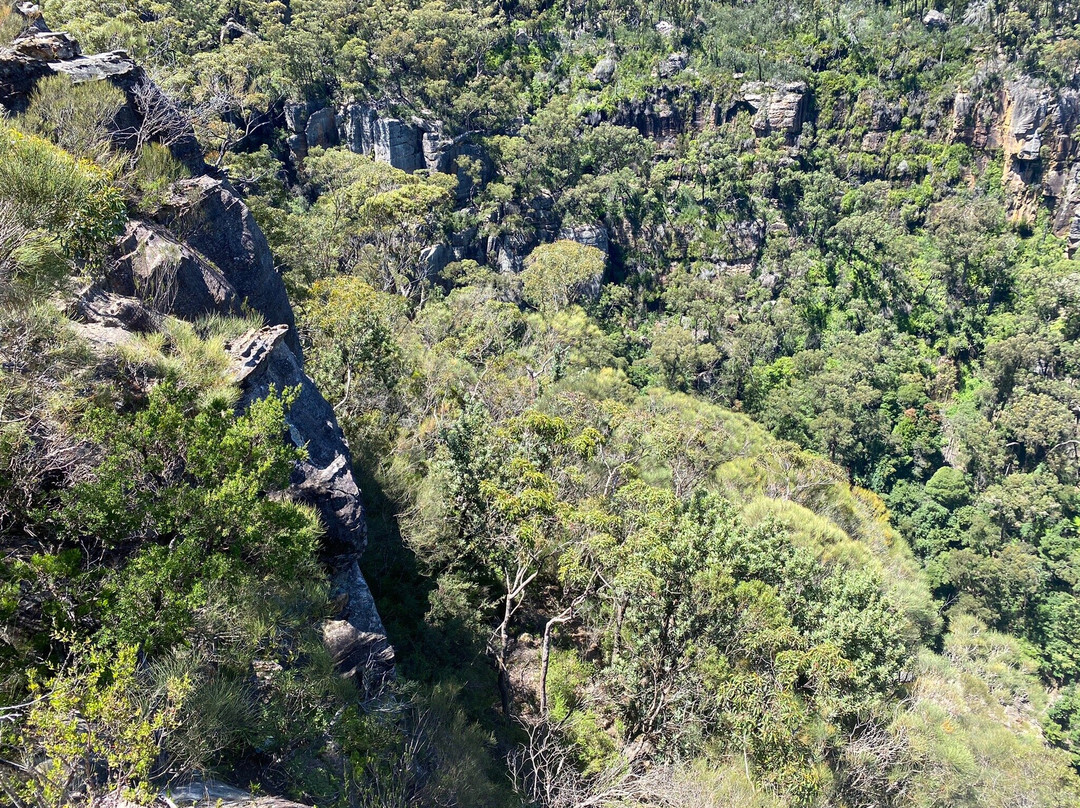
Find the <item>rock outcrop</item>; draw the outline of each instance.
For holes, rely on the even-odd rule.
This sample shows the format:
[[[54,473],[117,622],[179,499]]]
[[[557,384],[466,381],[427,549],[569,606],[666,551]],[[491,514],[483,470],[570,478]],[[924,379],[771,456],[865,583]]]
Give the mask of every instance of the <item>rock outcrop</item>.
[[[358,560],[366,545],[366,527],[359,491],[352,470],[350,453],[332,408],[308,376],[285,341],[287,330],[284,326],[273,326],[250,332],[228,346],[234,361],[234,376],[244,392],[242,405],[266,397],[273,389],[298,388],[299,394],[286,416],[291,442],[307,450],[307,458],[295,467],[291,480],[292,496],[315,507],[326,529],[323,544],[334,578],[334,596],[339,604],[339,617],[324,624],[324,639],[343,676],[356,677],[368,693],[375,693],[388,677],[392,677],[394,656],[369,589],[359,569]]]
[[[147,222],[129,221],[114,249],[112,265],[105,281],[109,290],[120,295],[137,296],[152,302],[155,310],[184,319],[193,319],[212,313],[241,313],[241,299],[236,290],[220,269],[204,256],[176,239],[162,226]]]
[[[791,143],[800,134],[809,112],[809,94],[807,86],[804,82],[791,82],[774,86],[758,82],[744,84],[741,90],[741,102],[747,104],[754,112],[752,125],[757,135],[781,134]]]
[[[337,118],[333,108],[325,107],[311,114],[308,118],[304,133],[308,149],[317,147],[328,148],[338,145],[338,135]]]
[[[292,483],[295,495],[318,509],[326,528],[325,546],[329,555],[361,552],[366,545],[366,532],[359,490],[352,473],[350,454],[332,408],[304,372],[300,363],[285,341],[279,328],[267,327],[230,347],[238,365],[247,364],[243,381],[245,399],[249,401],[265,397],[272,387],[277,390],[299,386],[300,393],[287,418],[293,442],[298,446],[307,446],[308,458],[294,470]],[[261,361],[253,363],[251,357],[258,357]]]
[[[339,118],[334,109],[328,106],[318,106],[302,102],[286,102],[283,111],[286,128],[289,133],[287,141],[294,163],[306,158],[309,149],[318,147],[329,148],[340,145],[344,138],[339,132]]]
[[[662,142],[669,141],[693,127],[700,128],[705,122],[706,110],[697,93],[676,87],[654,89],[644,99],[620,100],[611,114],[601,114],[591,123],[595,124],[605,120],[615,125],[637,129],[643,136]]]
[[[610,240],[607,229],[601,225],[578,225],[561,228],[558,238],[573,241],[586,246],[590,246],[600,250],[606,257],[609,253]]]
[[[250,211],[228,182],[207,175],[175,183],[169,195],[153,215],[157,223],[168,229],[176,239],[204,256],[219,269],[223,277],[233,288],[240,302],[262,315],[269,325],[285,324],[290,328],[286,341],[298,358],[302,356],[293,313],[284,284],[274,265],[269,245]]]
[[[494,165],[484,150],[467,136],[447,137],[440,123],[415,118],[411,121],[381,116],[375,108],[361,103],[347,103],[336,111],[329,107],[313,109],[306,103],[289,102],[284,105],[284,120],[288,135],[287,141],[294,163],[303,160],[311,148],[341,146],[410,173],[422,169],[456,175],[458,179],[456,194],[458,201],[469,200],[476,188],[489,182],[494,174]],[[471,166],[470,170],[461,170],[458,160],[467,157]]]
[[[369,588],[354,558],[352,562],[344,565],[334,580],[333,598],[341,605],[342,619],[330,620],[323,624],[323,640],[335,663],[344,676],[354,679],[365,693],[376,693],[393,673],[394,652],[388,640]]]
[[[339,137],[341,144],[353,152],[370,156],[374,155],[375,127],[378,116],[373,108],[362,104],[350,103],[342,108],[338,116],[338,123]]]
[[[26,106],[38,81],[47,76],[66,75],[76,83],[107,80],[126,94],[126,103],[113,122],[114,138],[121,147],[129,146],[141,129],[150,139],[166,143],[176,159],[196,174],[206,171],[200,147],[188,120],[148,77],[143,69],[123,50],[93,55],[83,55],[77,42],[67,34],[49,31],[39,14],[27,20],[33,24],[6,49],[0,49],[0,105],[12,112],[22,111]],[[24,16],[36,8],[22,3]]]
[[[168,808],[307,808],[307,806],[277,797],[267,796],[256,796],[246,791],[212,780],[194,780],[184,783],[173,783],[162,791],[154,805]],[[122,798],[111,808],[136,808],[136,804]]]

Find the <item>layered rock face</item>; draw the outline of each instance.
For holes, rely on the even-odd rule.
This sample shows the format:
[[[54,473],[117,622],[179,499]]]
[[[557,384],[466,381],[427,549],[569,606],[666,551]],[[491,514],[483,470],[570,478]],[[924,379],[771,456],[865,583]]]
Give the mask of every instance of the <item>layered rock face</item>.
[[[755,113],[752,124],[755,132],[759,137],[775,133],[784,135],[789,141],[800,135],[809,110],[808,86],[803,82],[793,82],[774,86],[758,83],[745,84],[742,90],[742,100],[752,108]]]
[[[467,136],[452,138],[444,136],[440,123],[414,119],[410,121],[382,116],[371,106],[350,102],[336,111],[329,106],[311,110],[307,104],[290,102],[284,108],[286,128],[291,132],[288,141],[293,161],[302,160],[311,148],[341,146],[410,173],[422,169],[457,175],[459,183],[457,192],[458,200],[467,199],[477,183],[483,184],[491,179],[494,169],[490,159],[479,145],[471,142]],[[458,158],[462,156],[470,158],[480,167],[477,177],[458,168]]]
[[[1047,200],[1054,209],[1054,229],[1057,234],[1068,237],[1070,254],[1080,247],[1080,168],[1076,163],[1080,153],[1076,132],[1080,126],[1080,92],[1067,88],[1054,92],[1032,79],[1026,78],[1008,84],[1005,92],[1002,122],[1002,144],[1005,154],[1004,183],[1011,196],[1014,215],[1034,221],[1040,201]]]
[[[346,676],[359,676],[372,692],[393,670],[393,653],[357,561],[366,544],[365,520],[348,446],[331,407],[305,372],[293,310],[264,235],[245,203],[227,181],[208,172],[190,125],[123,51],[83,57],[77,43],[65,34],[51,33],[36,13],[27,31],[0,55],[0,100],[8,110],[24,109],[39,78],[65,73],[77,81],[109,81],[124,90],[129,99],[117,122],[118,135],[143,122],[149,104],[169,104],[151,111],[157,121],[178,116],[167,141],[195,176],[175,183],[163,202],[146,221],[130,220],[114,246],[105,278],[81,292],[68,308],[79,332],[94,345],[111,347],[128,341],[133,333],[157,331],[165,315],[191,320],[210,314],[234,315],[246,310],[260,314],[266,324],[228,346],[233,362],[233,376],[243,392],[242,406],[287,387],[299,387],[299,394],[287,417],[291,442],[307,449],[307,458],[292,471],[291,494],[317,509],[325,526],[324,553],[336,586],[337,619],[327,622],[328,645]],[[335,116],[303,115],[305,137],[315,145],[338,134]]]
[[[618,126],[637,129],[642,136],[664,143],[693,128],[698,128],[712,118],[712,112],[706,106],[696,92],[689,92],[677,87],[662,87],[651,92],[643,99],[622,100],[617,103],[614,112],[610,114],[596,113],[587,120],[592,126],[606,121]]]
[[[418,127],[400,120],[391,118],[380,118],[376,120],[374,131],[374,155],[376,160],[410,172],[424,167],[422,137]]]

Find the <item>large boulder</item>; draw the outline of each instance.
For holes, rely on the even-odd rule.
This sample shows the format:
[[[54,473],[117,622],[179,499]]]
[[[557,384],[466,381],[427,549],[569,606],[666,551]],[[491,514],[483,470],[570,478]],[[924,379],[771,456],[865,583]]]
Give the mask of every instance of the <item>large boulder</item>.
[[[167,227],[175,237],[203,255],[219,269],[225,279],[235,290],[241,302],[263,316],[268,325],[284,324],[290,328],[285,341],[297,356],[301,355],[300,343],[295,330],[295,319],[282,278],[277,271],[266,239],[248,208],[226,181],[205,176],[174,183],[170,194],[154,214],[157,223]]]
[[[685,52],[678,52],[669,55],[661,61],[656,71],[660,77],[667,79],[672,78],[682,72],[687,66],[689,62],[689,55]]]
[[[118,294],[139,297],[157,311],[186,319],[194,319],[210,313],[240,314],[240,299],[236,290],[220,270],[202,255],[176,239],[165,228],[153,223],[130,220],[114,249],[111,269],[106,279],[107,289]]]
[[[328,148],[338,145],[338,129],[335,111],[329,107],[325,107],[312,113],[308,118],[305,128],[305,137],[308,148],[313,148],[317,147]]]
[[[75,299],[72,313],[79,322],[98,325],[130,334],[154,332],[159,326],[160,316],[145,305],[142,300],[135,297],[121,295],[92,286]],[[127,341],[125,337],[105,340],[114,345]]]
[[[30,28],[15,38],[10,45],[9,52],[12,56],[31,61],[39,61],[50,63],[76,59],[83,56],[78,41],[65,32],[54,32],[45,28]]]
[[[923,17],[923,22],[927,29],[944,31],[948,29],[949,25],[949,19],[945,14],[938,10],[934,9],[929,9]]]
[[[598,61],[591,71],[591,78],[596,81],[602,84],[609,84],[614,78],[617,68],[617,60],[612,56],[606,56]]]

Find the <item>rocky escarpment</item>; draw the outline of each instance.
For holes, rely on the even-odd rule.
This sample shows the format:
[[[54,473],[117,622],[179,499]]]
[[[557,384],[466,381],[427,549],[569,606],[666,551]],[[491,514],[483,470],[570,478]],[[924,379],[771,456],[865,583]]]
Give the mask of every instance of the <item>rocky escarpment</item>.
[[[143,69],[124,50],[83,56],[78,42],[65,33],[52,32],[45,23],[37,6],[24,2],[18,9],[28,23],[27,29],[7,49],[0,49],[0,106],[12,114],[24,110],[38,81],[46,76],[65,75],[75,82],[108,81],[123,92],[127,101],[112,122],[113,135],[118,146],[129,148],[139,136],[165,143],[176,158],[193,173],[202,173],[206,168],[198,141],[183,115],[149,78]]]
[[[1004,185],[1009,194],[1014,215],[1034,222],[1040,202],[1046,202],[1054,212],[1053,224],[1056,234],[1068,237],[1070,254],[1080,247],[1080,164],[1076,163],[1080,152],[1077,132],[1080,127],[1080,92],[1069,88],[1052,90],[1034,79],[1024,77],[1009,84],[1005,90],[1001,123],[1002,141],[1005,156]]]
[[[243,405],[266,396],[272,391],[298,387],[300,393],[286,417],[293,444],[307,449],[307,458],[296,466],[291,479],[293,496],[316,507],[326,528],[323,547],[333,571],[334,597],[339,606],[339,615],[322,627],[326,644],[343,675],[358,678],[365,692],[376,692],[382,680],[393,668],[393,654],[369,589],[359,569],[358,559],[366,544],[366,529],[359,491],[352,470],[349,449],[332,408],[303,370],[301,363],[285,342],[286,326],[270,326],[243,336],[228,347],[234,360],[236,378],[244,391]]]
[[[91,343],[107,348],[128,341],[134,332],[147,333],[159,329],[165,315],[192,321],[205,315],[256,312],[266,324],[228,346],[233,362],[233,375],[243,394],[241,406],[266,395],[272,389],[298,388],[299,394],[287,417],[291,441],[307,450],[307,457],[291,474],[292,495],[317,509],[325,526],[324,556],[335,582],[338,613],[327,625],[328,645],[346,675],[360,677],[370,690],[393,672],[393,655],[369,590],[359,570],[358,559],[367,542],[364,515],[347,444],[332,409],[304,370],[293,310],[265,238],[246,205],[227,181],[208,173],[200,155],[185,160],[195,176],[175,183],[161,204],[147,219],[129,221],[114,246],[104,278],[83,290],[68,306],[78,329]],[[139,67],[121,52],[85,57],[67,34],[49,32],[34,7],[24,7],[30,26],[9,48],[0,52],[0,99],[9,110],[24,108],[37,80],[47,75],[68,74],[78,81],[111,81],[133,93],[121,114],[137,124],[146,98],[161,96]],[[194,134],[181,117],[167,142],[181,145],[181,155],[198,146]]]
[[[414,118],[407,120],[381,115],[373,106],[352,102],[337,108],[301,102],[287,102],[284,108],[284,121],[288,134],[287,141],[293,162],[300,162],[312,148],[341,146],[407,172],[427,170],[457,175],[458,180],[457,195],[459,202],[468,199],[478,182],[482,184],[490,180],[494,172],[493,163],[482,147],[473,141],[469,133],[453,137],[446,135],[440,122]],[[461,168],[458,158],[467,158],[479,168],[468,171]]]

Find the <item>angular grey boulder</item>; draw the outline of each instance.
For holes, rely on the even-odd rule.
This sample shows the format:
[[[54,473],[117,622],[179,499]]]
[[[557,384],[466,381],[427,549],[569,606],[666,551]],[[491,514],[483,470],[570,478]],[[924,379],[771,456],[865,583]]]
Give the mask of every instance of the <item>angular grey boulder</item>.
[[[672,78],[680,73],[687,67],[689,60],[688,54],[684,52],[679,52],[670,55],[661,61],[657,69],[658,75],[662,78]]]
[[[948,29],[949,25],[949,19],[945,14],[938,10],[934,9],[929,9],[923,17],[923,23],[928,29],[935,30],[939,30],[943,31]]]
[[[591,71],[591,77],[596,81],[602,84],[608,84],[613,80],[617,67],[617,62],[613,56],[607,56],[598,61]]]
[[[285,324],[290,328],[285,341],[297,356],[301,356],[300,344],[295,328],[295,319],[283,280],[275,268],[269,246],[261,230],[247,207],[227,182],[207,176],[175,182],[169,196],[154,214],[155,221],[169,229],[178,238],[210,260],[234,289],[241,302],[263,316],[269,325]]]
[[[112,267],[107,277],[108,288],[117,294],[140,297],[157,311],[186,319],[194,319],[211,313],[240,314],[240,300],[236,290],[220,270],[205,257],[174,238],[166,229],[153,223],[129,221],[115,247]]]
[[[314,148],[318,147],[329,148],[338,145],[338,135],[337,118],[334,110],[329,107],[324,107],[311,114],[308,118],[305,129],[305,136],[308,148]]]

